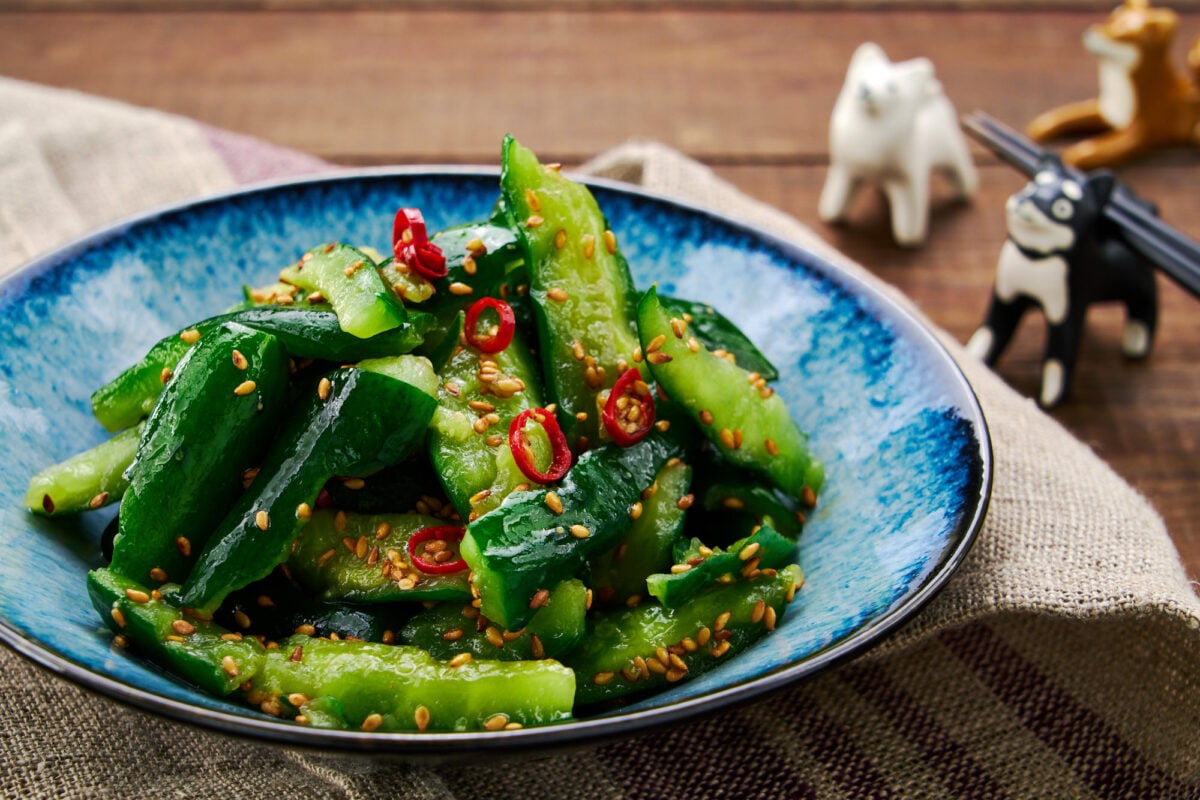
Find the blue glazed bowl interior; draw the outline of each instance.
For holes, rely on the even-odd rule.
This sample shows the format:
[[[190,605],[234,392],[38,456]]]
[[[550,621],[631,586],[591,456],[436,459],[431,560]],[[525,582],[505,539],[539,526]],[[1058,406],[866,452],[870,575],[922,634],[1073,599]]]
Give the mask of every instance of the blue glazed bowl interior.
[[[102,441],[106,434],[90,415],[89,393],[140,357],[155,340],[236,302],[244,284],[268,284],[280,269],[316,242],[341,240],[388,250],[393,212],[402,205],[422,208],[431,230],[487,217],[498,193],[495,171],[368,172],[259,188],[161,212],[94,235],[26,268],[0,286],[0,458],[5,465],[0,483],[0,637],[24,654],[80,683],[143,708],[233,732],[297,744],[402,752],[426,750],[433,740],[455,739],[469,747],[538,747],[590,740],[691,716],[786,684],[866,647],[899,625],[939,588],[963,556],[982,520],[991,479],[986,424],[968,384],[932,335],[875,289],[800,249],[711,213],[605,183],[594,187],[641,287],[656,281],[664,293],[710,302],[743,328],[782,372],[777,388],[827,467],[827,485],[801,539],[798,558],[808,580],[773,635],[718,669],[606,716],[506,734],[372,734],[320,731],[281,722],[195,690],[112,646],[85,593],[84,573],[99,564],[97,539],[113,512],[95,512],[75,520],[34,518],[21,507],[28,478],[46,466]]]

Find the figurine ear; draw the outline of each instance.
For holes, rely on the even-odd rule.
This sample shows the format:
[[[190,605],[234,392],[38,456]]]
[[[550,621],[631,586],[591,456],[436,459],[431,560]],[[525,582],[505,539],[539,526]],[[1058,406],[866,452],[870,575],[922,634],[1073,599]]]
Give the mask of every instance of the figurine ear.
[[[856,50],[851,59],[850,66],[851,71],[858,67],[868,63],[887,62],[887,56],[879,45],[873,42],[863,42]]]
[[[1064,166],[1060,157],[1054,153],[1047,152],[1040,158],[1037,172],[1050,171],[1060,173],[1064,170]]]
[[[1116,179],[1113,173],[1107,170],[1097,170],[1089,175],[1086,184],[1087,189],[1095,199],[1099,207],[1105,205],[1109,200],[1116,185]]]

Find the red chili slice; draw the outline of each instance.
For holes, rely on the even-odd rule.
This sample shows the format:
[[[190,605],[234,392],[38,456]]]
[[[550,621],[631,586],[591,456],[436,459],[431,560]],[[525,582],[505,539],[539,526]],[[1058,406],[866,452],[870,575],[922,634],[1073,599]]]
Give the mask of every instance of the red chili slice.
[[[645,437],[655,422],[656,410],[653,396],[636,368],[631,368],[620,376],[613,387],[601,416],[602,423],[613,441],[620,446],[629,446],[636,443]]]
[[[444,561],[426,560],[428,553],[422,546],[431,541],[439,541],[449,543],[458,543],[463,539],[464,529],[457,526],[435,526],[421,529],[412,534],[407,543],[407,550],[411,563],[422,572],[429,574],[450,574],[468,569],[467,563],[460,557]],[[450,552],[443,550],[439,552]]]
[[[541,408],[523,410],[510,424],[508,441],[515,460],[522,473],[532,481],[543,484],[560,480],[567,472],[571,465],[572,456],[566,439],[553,414]],[[530,420],[542,426],[549,439],[552,450],[552,461],[546,472],[540,472],[534,462],[534,455],[524,428],[525,424]]]
[[[515,315],[510,305],[504,301],[490,297],[484,297],[475,302],[466,312],[464,331],[468,343],[476,349],[484,353],[492,354],[504,351],[512,341],[515,329]],[[480,315],[487,309],[495,311],[499,318],[499,324],[495,334],[480,335],[477,326]]]
[[[430,280],[434,280],[448,276],[448,267],[441,248],[429,242],[426,226],[420,210],[415,208],[401,208],[396,213],[393,229],[393,252],[396,259],[404,263],[416,273]]]

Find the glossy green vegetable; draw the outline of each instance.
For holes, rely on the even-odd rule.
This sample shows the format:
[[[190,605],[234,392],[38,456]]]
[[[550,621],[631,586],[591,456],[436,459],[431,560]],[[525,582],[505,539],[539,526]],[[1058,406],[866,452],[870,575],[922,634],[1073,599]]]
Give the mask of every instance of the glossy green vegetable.
[[[685,678],[703,674],[746,648],[774,628],[803,578],[800,568],[792,564],[773,575],[714,588],[671,610],[653,603],[600,616],[590,628],[584,645],[564,660],[577,674],[577,703],[585,705],[664,687]]]
[[[444,603],[414,615],[403,628],[400,635],[403,642],[419,647],[439,659],[449,659],[466,651],[478,658],[501,660],[522,660],[559,657],[575,648],[583,640],[586,630],[586,614],[588,606],[588,591],[580,580],[573,579],[561,583],[551,591],[546,602],[531,618],[527,626],[515,631],[508,631],[492,623],[470,604]]]
[[[264,661],[264,649],[257,640],[234,633],[212,622],[183,615],[178,607],[151,595],[150,590],[138,582],[123,578],[106,568],[88,573],[87,588],[94,607],[113,632],[124,637],[139,652],[204,690],[220,695],[226,695],[257,674]],[[167,594],[176,587],[165,585],[161,590]]]
[[[342,329],[356,337],[367,338],[404,325],[408,319],[404,307],[384,283],[374,262],[369,255],[358,249],[344,244],[330,244],[316,247],[309,251],[296,263],[283,270],[280,275],[281,279],[309,291],[317,291],[330,303],[337,316]]]
[[[679,556],[669,572],[650,574],[646,579],[647,591],[667,608],[680,607],[713,583],[726,584],[739,580],[756,578],[761,572],[774,570],[791,562],[797,546],[794,541],[780,535],[769,527],[763,526],[752,534],[734,543],[728,550],[707,547],[698,539],[693,539]]]
[[[767,383],[778,378],[778,370],[743,332],[710,304],[659,295],[663,307],[673,316],[687,321],[690,335],[695,337],[708,351],[722,351],[734,357],[735,363],[749,372],[757,372]]]
[[[244,471],[258,464],[274,435],[286,392],[288,377],[287,358],[276,337],[233,323],[225,323],[201,338],[197,345],[185,355],[146,424],[129,471],[130,484],[122,502],[111,568],[115,573],[142,583],[183,582],[213,529],[243,491]]]
[[[298,358],[311,358],[343,363],[366,358],[396,355],[409,352],[419,345],[433,321],[429,315],[412,313],[407,322],[365,339],[347,333],[340,328],[337,315],[327,306],[292,306],[266,305],[251,307],[209,318],[158,341],[142,359],[92,394],[91,403],[94,415],[108,431],[116,431],[133,425],[149,414],[162,390],[164,370],[172,372],[193,343],[226,322],[234,322],[275,335],[289,355]]]
[[[592,561],[590,583],[598,600],[602,603],[636,604],[647,595],[646,579],[649,574],[666,571],[670,567],[675,544],[680,538],[686,514],[692,499],[689,495],[692,471],[683,461],[671,460],[660,470],[653,483],[653,491],[643,492],[640,513],[621,542],[613,551],[603,554]]]
[[[25,499],[25,506],[34,513],[47,515],[75,513],[98,508],[120,500],[129,484],[124,473],[133,460],[142,429],[140,425],[118,433],[95,447],[46,468],[30,480]]]
[[[501,184],[504,202],[518,232],[530,277],[529,294],[536,312],[543,369],[550,398],[558,405],[558,419],[569,442],[579,450],[581,437],[592,445],[602,439],[597,403],[600,391],[611,388],[618,377],[634,364],[633,355],[639,345],[634,324],[636,298],[629,270],[606,220],[588,188],[565,177],[556,169],[541,165],[533,153],[508,136],[503,143]]]
[[[356,729],[391,731],[454,731],[503,730],[506,725],[529,726],[570,718],[575,683],[572,671],[550,660],[510,662],[471,660],[456,666],[434,659],[416,647],[295,636],[280,642],[279,649],[269,651],[261,672],[255,678],[247,700],[269,712],[292,718],[302,715],[309,724]]]
[[[556,488],[519,493],[498,509],[470,523],[460,551],[474,573],[473,582],[481,597],[483,614],[510,630],[524,626],[539,606],[539,597],[564,579],[572,576],[591,558],[617,546],[632,522],[630,511],[668,459],[679,456],[680,448],[662,434],[652,433],[636,445],[625,448],[610,444],[584,453]]]
[[[795,425],[783,400],[756,377],[727,359],[712,354],[703,347],[689,347],[685,321],[670,314],[658,300],[656,291],[653,287],[643,295],[638,312],[638,327],[646,359],[654,378],[671,398],[685,407],[700,426],[705,435],[731,463],[760,472],[791,496],[813,500],[823,481],[824,471],[821,463],[808,449],[807,438]]]
[[[405,600],[446,600],[469,601],[471,596],[466,569],[450,574],[425,574],[410,558],[408,548],[411,535],[422,529],[448,525],[446,520],[426,515],[393,513],[376,515],[364,515],[324,510],[313,514],[311,520],[300,530],[297,545],[289,558],[289,567],[295,578],[320,599],[375,603]]]
[[[331,372],[293,408],[276,442],[267,455],[255,480],[220,523],[183,587],[180,601],[188,606],[213,610],[227,594],[264,577],[287,558],[300,527],[314,506],[321,487],[333,476],[363,474],[402,460],[420,442],[436,403],[420,389],[385,375],[352,367]]]

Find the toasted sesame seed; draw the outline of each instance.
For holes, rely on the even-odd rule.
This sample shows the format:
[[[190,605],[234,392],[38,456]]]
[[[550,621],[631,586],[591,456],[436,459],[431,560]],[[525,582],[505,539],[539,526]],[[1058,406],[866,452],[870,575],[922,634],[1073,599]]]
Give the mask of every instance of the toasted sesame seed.
[[[670,572],[673,574],[681,574],[689,571],[693,568],[690,564],[684,563],[680,563],[674,564],[670,567]]]
[[[719,433],[719,438],[722,445],[727,449],[735,449],[735,441],[733,432],[727,428],[723,428]]]
[[[354,551],[356,557],[360,560],[365,559],[369,551],[369,545],[366,535],[361,535],[356,542]]]
[[[311,518],[312,514],[311,506],[307,503],[300,503],[297,507],[295,513],[296,518],[302,520],[307,520]]]
[[[590,260],[594,257],[596,246],[596,239],[594,235],[590,234],[585,234],[581,240],[583,258]]]
[[[801,499],[804,505],[809,508],[815,507],[816,503],[816,496],[814,491],[810,487],[806,486],[802,489]]]
[[[319,567],[323,567],[331,561],[336,553],[335,548],[331,548],[318,556],[315,563]]]
[[[186,537],[180,536],[175,539],[176,549],[186,558],[191,556],[191,547],[190,542]]]
[[[196,629],[192,623],[182,619],[177,619],[172,621],[171,626],[172,630],[177,634],[183,636],[188,636],[194,633]]]
[[[235,348],[231,354],[232,362],[238,370],[247,370],[249,363],[245,355]]]
[[[718,633],[722,631],[728,623],[732,615],[731,611],[725,611],[718,616],[715,621],[713,627],[714,631],[718,632]]]
[[[536,659],[540,659],[544,658],[544,647],[539,637],[535,634],[530,634],[530,641],[531,655]]]
[[[669,323],[672,331],[676,338],[682,339],[686,331],[687,325],[682,319],[676,318],[672,318]]]
[[[728,640],[722,640],[711,650],[711,655],[715,658],[719,658],[725,654],[729,650],[731,646]]]
[[[160,373],[160,382],[164,385],[170,381],[173,376],[173,372],[170,368],[164,367]]]
[[[239,627],[243,629],[249,629],[251,626],[251,620],[247,614],[239,608],[234,613],[234,620]]]
[[[700,422],[705,425],[711,425],[714,420],[712,413],[706,409],[699,410],[698,417]]]
[[[451,294],[458,296],[465,296],[473,293],[473,287],[465,283],[459,282],[453,282],[449,285],[448,289]]]
[[[487,730],[495,732],[503,730],[509,722],[509,718],[506,714],[498,713],[487,718],[482,726]]]
[[[294,634],[311,636],[315,635],[315,627],[311,624],[301,624],[294,629]]]
[[[529,603],[529,608],[536,609],[546,605],[549,599],[550,591],[544,588],[536,591]]]
[[[106,491],[101,491],[95,495],[90,499],[88,504],[91,509],[97,509],[103,506],[107,501],[110,494]]]
[[[602,686],[607,684],[615,677],[615,673],[610,671],[601,671],[603,672],[598,672],[593,675],[593,683]]]
[[[546,494],[544,499],[544,503],[551,511],[557,515],[561,515],[564,511],[564,507],[561,500],[555,492],[551,491]]]
[[[225,673],[231,677],[236,677],[239,673],[238,665],[233,657],[229,655],[227,655],[222,658],[221,665]]]
[[[306,694],[297,692],[289,694],[287,698],[289,703],[293,706],[298,708],[304,705],[310,701],[310,699]]]
[[[382,726],[384,720],[382,715],[378,713],[372,713],[365,718],[361,725],[361,729],[365,731],[373,731]]]
[[[193,328],[184,331],[180,333],[179,338],[186,343],[193,344],[201,338],[201,335],[199,331]]]
[[[738,556],[741,561],[748,561],[762,548],[759,542],[751,542],[743,547],[739,552]]]
[[[149,572],[149,576],[151,580],[161,583],[168,581],[168,573],[160,567],[155,566]]]
[[[243,641],[245,637],[239,632],[228,632],[220,635],[220,637],[223,641],[239,642]]]
[[[771,631],[775,629],[777,620],[777,616],[774,607],[768,606],[765,611],[764,616],[764,623],[766,630]]]
[[[567,232],[563,229],[559,229],[555,235],[554,242],[555,249],[563,249],[567,242]]]
[[[390,523],[386,522],[380,522],[375,529],[375,540],[383,540],[390,534],[392,529]]]
[[[143,604],[149,602],[150,598],[149,594],[140,590],[130,588],[125,590],[125,595],[132,601],[136,603]]]
[[[582,525],[577,524],[570,526],[569,532],[574,538],[583,539],[590,537],[591,533],[589,529]]]
[[[505,642],[498,628],[494,626],[488,626],[485,631],[485,637],[489,643],[498,648],[502,648]]]
[[[340,533],[345,531],[348,521],[348,516],[344,510],[339,510],[335,513],[333,521],[335,532]]]
[[[448,661],[448,666],[452,668],[456,668],[464,665],[470,662],[474,656],[469,652],[464,652],[456,655]]]
[[[679,498],[675,506],[681,510],[688,510],[694,503],[694,496],[692,493],[688,493]]]
[[[328,378],[323,377],[319,382],[317,391],[319,399],[323,401],[328,399],[332,388],[331,383]]]
[[[629,512],[630,517],[633,521],[639,519],[643,512],[643,504],[639,501],[635,501],[631,506]]]
[[[254,392],[257,387],[255,381],[251,380],[246,380],[239,384],[233,391],[236,396],[245,396]]]
[[[532,229],[540,227],[545,221],[543,216],[536,214],[531,214],[526,219],[524,224],[527,228]]]
[[[341,480],[342,485],[347,489],[356,491],[365,488],[365,480],[360,477],[348,477]]]
[[[547,298],[556,302],[563,302],[567,300],[569,296],[567,291],[560,287],[556,287],[547,291]]]
[[[732,434],[733,438],[733,449],[741,449],[744,439],[742,429],[734,429]]]
[[[644,660],[648,671],[661,675],[666,674],[667,668],[664,663],[655,657],[651,657]]]

